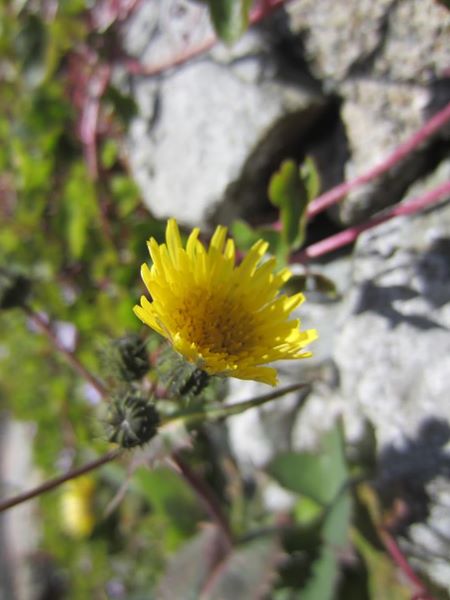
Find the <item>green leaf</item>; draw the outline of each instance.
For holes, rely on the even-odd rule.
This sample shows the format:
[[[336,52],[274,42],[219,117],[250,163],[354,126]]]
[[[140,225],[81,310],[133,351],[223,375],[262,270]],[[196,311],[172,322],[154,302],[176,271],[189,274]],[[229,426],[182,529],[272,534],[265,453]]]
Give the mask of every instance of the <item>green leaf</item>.
[[[337,425],[325,435],[322,441],[321,446],[317,454],[302,452],[286,452],[277,456],[268,466],[268,473],[281,485],[292,491],[309,497],[323,505],[326,505],[333,501],[339,491],[346,482],[348,475],[344,454],[342,434],[339,425]]]
[[[322,527],[323,548],[319,558],[312,567],[312,576],[303,590],[301,596],[302,600],[333,600],[338,582],[339,570],[339,554],[344,552],[348,545],[348,541],[351,513],[351,498],[348,491],[343,491],[338,497],[326,515]]]
[[[309,203],[318,196],[320,191],[321,185],[319,174],[315,164],[311,157],[306,157],[304,162],[300,168],[300,176],[305,186]]]
[[[230,43],[234,42],[244,33],[248,26],[249,20],[249,12],[252,2],[251,0],[207,0],[211,18],[213,25],[218,36],[224,41]]]
[[[166,545],[169,549],[173,549],[188,536],[194,533],[196,524],[202,515],[197,499],[189,486],[178,475],[168,468],[161,468],[150,470],[142,468],[137,470],[133,476],[133,485],[149,502],[153,513],[159,520],[163,520],[166,525],[165,529]]]
[[[109,169],[113,167],[117,160],[119,152],[118,146],[116,141],[112,139],[106,139],[103,144],[101,150],[101,163],[105,169]]]
[[[348,469],[345,461],[343,431],[338,422],[323,438],[319,455],[303,454],[291,454],[290,462],[278,464],[278,469],[283,475],[287,475],[286,481],[297,488],[300,492],[315,498],[327,506],[323,515],[321,530],[322,547],[319,558],[313,563],[311,576],[301,594],[302,600],[331,600],[336,597],[336,590],[339,579],[339,557],[346,551],[349,541],[349,532],[352,513],[352,500],[349,490],[345,488],[348,476]],[[292,476],[297,469],[297,477]]]
[[[298,169],[294,161],[290,160],[286,160],[282,164],[280,168],[272,177],[269,183],[268,193],[270,201],[279,209],[282,227],[281,236],[284,242],[289,248],[296,249],[303,243],[304,237],[304,231],[300,226],[302,219],[302,215],[306,215],[306,211],[308,200],[305,187],[299,175]]]
[[[333,600],[338,574],[338,566],[332,551],[330,547],[324,547],[319,559],[313,564],[313,573],[312,577],[300,594],[302,600]]]
[[[299,175],[298,168],[293,160],[287,160],[282,163],[280,169],[271,177],[268,192],[271,203],[280,210],[280,217],[282,224],[282,236],[284,240],[289,246],[298,247],[301,243],[299,233],[299,223],[302,212],[302,203],[306,205],[306,191]]]
[[[283,287],[283,291],[291,295],[300,292],[317,294],[318,296],[328,300],[336,300],[340,297],[335,283],[331,279],[320,273],[315,273],[309,272],[301,275],[295,275],[290,278]]]
[[[322,536],[325,542],[337,550],[347,545],[348,540],[350,520],[352,512],[352,502],[349,490],[344,490],[339,493],[331,508],[329,510],[324,521],[322,529]]]
[[[69,179],[64,190],[64,204],[66,216],[66,227],[69,250],[72,257],[78,260],[83,253],[88,235],[88,230],[91,226],[97,215],[97,201],[94,187],[86,171],[84,164],[80,162],[76,164],[72,167]]]
[[[200,600],[235,600],[239,598],[246,599],[267,597],[276,574],[275,570],[280,556],[280,547],[278,541],[271,537],[264,537],[249,542],[239,547],[219,566],[210,581],[205,585],[203,593],[199,596]]]
[[[269,183],[268,193],[270,201],[279,209],[282,228],[281,236],[286,246],[291,250],[296,250],[305,242],[307,219],[307,209],[310,202],[318,194],[320,183],[317,170],[311,158],[307,158],[299,170],[293,160],[285,160],[278,171],[273,175]]]
[[[261,236],[257,230],[253,228],[244,221],[242,220],[235,220],[231,226],[231,232],[238,248],[243,251],[244,250],[249,250],[253,244],[259,240]]]
[[[180,549],[171,559],[168,564],[165,572],[159,583],[155,597],[159,600],[173,600],[177,599],[190,600],[198,600],[201,589],[213,570],[226,554],[228,549],[225,545],[221,532],[214,526],[204,527],[202,531]]]
[[[131,213],[136,207],[140,201],[140,196],[138,188],[132,179],[125,175],[116,175],[111,178],[111,190],[115,200],[117,200],[119,204],[118,211],[120,217],[124,217]]]
[[[137,105],[134,99],[130,96],[123,93],[117,88],[111,85],[107,89],[104,96],[103,101],[110,104],[115,116],[122,121],[123,125],[128,125],[131,120],[137,113]]]
[[[289,248],[286,243],[280,232],[273,229],[263,228],[265,227],[254,229],[243,220],[235,220],[231,227],[232,234],[237,246],[240,250],[249,250],[255,242],[261,239],[268,241],[270,253],[277,258],[278,264],[281,266],[285,265],[287,257],[289,253]]]
[[[314,521],[320,517],[323,512],[323,506],[311,498],[307,496],[302,496],[295,505],[294,510],[295,518],[297,523],[302,524],[307,524]]]
[[[411,591],[399,581],[397,569],[395,565],[385,552],[378,551],[364,538],[359,531],[355,530],[352,533],[352,539],[356,547],[362,556],[367,566],[369,591],[371,600],[408,600],[411,596]]]

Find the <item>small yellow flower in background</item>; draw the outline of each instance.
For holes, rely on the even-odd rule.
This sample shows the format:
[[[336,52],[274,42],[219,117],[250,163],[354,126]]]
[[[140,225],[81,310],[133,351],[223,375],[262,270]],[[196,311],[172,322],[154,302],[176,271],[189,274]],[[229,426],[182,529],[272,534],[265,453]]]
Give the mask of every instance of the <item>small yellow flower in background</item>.
[[[82,539],[87,537],[91,534],[95,524],[95,520],[92,503],[95,486],[94,478],[88,476],[83,476],[72,480],[65,484],[61,498],[61,511],[62,525],[65,531],[74,538]]]
[[[312,353],[303,349],[318,336],[315,330],[301,330],[299,319],[289,319],[291,312],[305,300],[302,292],[289,297],[278,292],[291,275],[287,268],[274,274],[275,258],[270,258],[261,264],[269,244],[262,240],[257,241],[239,265],[235,265],[235,247],[232,239],[226,239],[227,229],[221,225],[216,228],[208,249],[198,240],[199,228],[194,228],[184,249],[175,219],[169,219],[166,231],[166,244],[158,244],[154,238],[149,240],[148,245],[153,264],[150,269],[145,263],[141,269],[142,278],[151,295],[152,301],[143,296],[133,311],[142,321],[168,339],[176,350],[190,362],[211,375],[223,375],[263,382],[272,385],[277,383],[277,369],[263,365],[277,360],[308,358]]]

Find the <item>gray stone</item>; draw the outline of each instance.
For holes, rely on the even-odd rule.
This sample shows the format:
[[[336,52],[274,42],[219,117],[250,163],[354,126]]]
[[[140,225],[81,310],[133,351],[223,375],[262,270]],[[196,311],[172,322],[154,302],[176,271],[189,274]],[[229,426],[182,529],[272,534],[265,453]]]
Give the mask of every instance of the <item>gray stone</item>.
[[[375,76],[392,81],[427,84],[435,80],[446,76],[450,62],[450,14],[447,8],[435,0],[403,0],[392,3],[387,15],[386,24],[381,47],[375,57],[373,68]]]
[[[207,225],[208,220],[227,222],[265,201],[268,175],[276,169],[283,158],[285,147],[296,145],[322,116],[327,104],[315,85],[306,84],[304,80],[279,76],[278,58],[272,53],[263,36],[251,30],[237,44],[230,47],[218,44],[208,53],[153,78],[138,76],[132,77],[131,88],[140,112],[129,129],[127,149],[132,172],[141,190],[145,204],[155,216],[163,218],[174,215],[185,225]],[[205,8],[191,3],[170,1],[171,9],[160,3],[144,3],[127,28],[124,37],[126,50],[146,65],[164,64],[207,39],[212,31],[204,26]],[[177,6],[181,16],[168,19],[166,13],[172,14]],[[123,73],[115,73],[117,83],[124,85]],[[331,163],[328,156],[322,156],[323,162]]]
[[[376,2],[369,0],[296,0],[289,3],[286,8],[291,20],[291,30],[302,37],[307,58],[315,76],[334,85],[353,76],[367,75],[372,70],[372,76],[390,81],[430,83],[434,78],[443,77],[450,61],[450,48],[448,42],[450,30],[450,17],[447,9],[433,0],[383,0]]]
[[[142,81],[136,92],[141,114],[134,122],[129,133],[129,149],[130,163],[147,205],[154,215],[163,218],[174,215],[187,225],[204,225],[208,217],[222,199],[226,190],[240,179],[242,170],[250,154],[266,140],[271,130],[288,116],[292,117],[290,124],[291,135],[300,131],[311,118],[310,114],[304,116],[305,110],[312,102],[311,96],[303,90],[271,81],[262,81],[259,86],[248,83],[230,69],[207,60],[190,64],[166,77],[158,85],[153,81]],[[257,178],[271,153],[266,144],[254,164],[252,175]],[[280,140],[276,135],[272,147]],[[230,217],[223,216],[222,221],[227,221]],[[247,204],[242,196],[242,204]]]
[[[448,258],[450,247],[450,207],[445,203],[421,215],[398,218],[376,228],[360,237],[354,258],[353,287],[348,297],[348,309],[335,345],[335,359],[340,371],[342,392],[349,403],[363,408],[366,415],[379,427],[379,439],[381,444],[397,442],[402,435],[413,434],[424,418],[437,415],[450,420],[450,406],[441,399],[442,383],[448,375],[448,359],[450,348],[450,275]]]
[[[286,8],[291,20],[291,30],[301,36],[305,49],[306,57],[314,75],[319,79],[329,81],[330,85],[334,85],[348,76],[355,65],[370,58],[380,44],[382,24],[389,9],[394,4],[394,0],[383,0],[376,2],[369,0],[297,0],[289,3]]]
[[[448,76],[450,19],[449,11],[433,0],[405,0],[377,2],[354,0],[350,2],[326,0],[320,2],[299,0],[288,4],[287,9],[291,18],[291,31],[301,36],[312,73],[324,82],[325,87],[334,89],[343,99],[341,114],[348,140],[349,158],[345,168],[345,179],[349,180],[366,172],[377,165],[402,142],[418,130],[428,117],[450,100],[448,88],[435,83]],[[434,166],[430,150],[431,142],[427,142],[419,151],[411,154],[388,173],[378,177],[376,181],[352,191],[331,213],[340,223],[349,224],[363,220],[376,212],[401,200],[408,186]]]
[[[345,172],[346,180],[351,180],[376,166],[423,125],[425,108],[431,100],[431,92],[423,86],[392,82],[388,84],[381,80],[372,80],[353,80],[343,84],[341,90],[345,98],[341,114],[344,123],[349,146],[350,160],[346,163]],[[335,212],[339,214],[339,220],[345,224],[357,222],[400,200],[408,186],[427,168],[429,158],[426,151],[412,153],[398,165],[372,182],[349,193]]]
[[[207,7],[187,0],[154,0],[150,2],[141,2],[128,21],[126,26],[123,30],[122,41],[124,49],[130,56],[135,57],[146,67],[164,64],[172,60],[174,56],[182,55],[187,49],[204,43],[213,33]]]
[[[0,600],[9,600],[19,598],[25,600],[33,600],[37,597],[33,588],[30,564],[30,558],[38,546],[40,535],[40,528],[36,518],[36,501],[28,501],[0,515]],[[16,494],[25,487],[31,488],[39,483],[37,473],[33,465],[32,454],[32,444],[35,428],[33,424],[14,421],[5,418],[0,421],[0,460],[0,469],[1,495],[3,499]]]
[[[449,585],[448,572],[442,566],[441,546],[436,541],[440,534],[450,538],[450,529],[439,516],[439,509],[450,492],[449,476],[450,472],[450,406],[448,402],[448,379],[450,368],[450,203],[445,201],[421,214],[395,219],[362,235],[358,241],[354,258],[353,284],[334,349],[334,356],[341,378],[341,406],[345,419],[354,424],[355,414],[359,419],[368,418],[374,425],[380,450],[381,488],[405,500],[412,523],[422,523],[411,529],[408,551],[422,569],[439,584]],[[433,185],[448,176],[449,164],[445,162],[434,177]],[[434,442],[431,433],[449,430],[442,441]],[[438,487],[436,481],[444,477]],[[412,194],[420,192],[418,186]]]

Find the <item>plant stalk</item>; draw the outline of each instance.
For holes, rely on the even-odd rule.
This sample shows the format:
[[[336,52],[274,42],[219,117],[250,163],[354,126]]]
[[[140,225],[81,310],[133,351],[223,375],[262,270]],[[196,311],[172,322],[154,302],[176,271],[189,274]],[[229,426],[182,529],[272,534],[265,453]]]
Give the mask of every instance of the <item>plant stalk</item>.
[[[60,485],[70,480],[90,472],[117,458],[123,451],[120,447],[109,452],[101,457],[82,466],[47,481],[33,489],[15,496],[6,500],[0,501],[0,513],[6,510],[54,489]]]
[[[365,222],[347,229],[311,245],[304,249],[294,254],[290,258],[290,262],[304,262],[322,256],[354,242],[359,236],[363,232],[379,225],[395,217],[413,214],[422,210],[447,197],[450,197],[450,182],[444,182],[444,183],[416,198],[393,207]]]
[[[69,363],[88,383],[94,387],[99,394],[104,398],[107,394],[107,390],[104,384],[83,365],[73,352],[64,347],[58,339],[49,322],[37,312],[30,307],[25,305],[23,309],[31,321],[40,331],[46,335],[56,350],[63,354]]]

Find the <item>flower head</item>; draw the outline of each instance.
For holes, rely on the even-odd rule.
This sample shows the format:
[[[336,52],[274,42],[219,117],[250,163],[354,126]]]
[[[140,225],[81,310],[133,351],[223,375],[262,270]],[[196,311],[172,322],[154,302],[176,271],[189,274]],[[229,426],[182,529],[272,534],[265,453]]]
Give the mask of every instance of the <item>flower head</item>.
[[[198,240],[199,228],[193,229],[184,248],[176,221],[170,218],[166,231],[166,243],[158,244],[154,238],[149,240],[148,245],[153,264],[150,269],[145,263],[141,269],[142,278],[151,296],[151,302],[143,295],[138,306],[133,307],[135,314],[146,324],[167,338],[176,350],[189,361],[209,374],[217,374],[258,381],[274,385],[278,382],[276,369],[265,365],[275,360],[308,358],[312,353],[303,349],[318,336],[315,330],[300,330],[300,320],[289,318],[292,311],[303,302],[304,296],[300,293],[290,296],[279,293],[281,286],[292,276],[287,268],[274,273],[275,259],[271,257],[261,264],[262,259],[268,248],[267,242],[260,240],[254,244],[241,263],[236,267],[234,241],[227,238],[227,229],[221,225],[216,228],[208,249]]]

